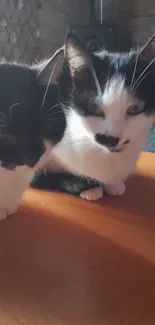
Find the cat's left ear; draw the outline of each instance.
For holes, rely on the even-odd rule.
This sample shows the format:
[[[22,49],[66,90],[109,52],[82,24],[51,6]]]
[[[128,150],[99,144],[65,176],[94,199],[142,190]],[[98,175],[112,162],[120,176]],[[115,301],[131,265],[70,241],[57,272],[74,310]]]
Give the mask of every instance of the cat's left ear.
[[[141,49],[139,53],[139,59],[140,59],[144,60],[143,59],[151,62],[155,57],[155,33],[149,40]]]
[[[38,71],[38,78],[41,84],[48,84],[46,83],[52,84],[58,81],[61,73],[63,64],[64,56],[64,47],[63,47],[59,49],[58,49],[51,58],[40,63],[36,66],[36,67]]]
[[[75,33],[69,32],[66,37],[65,48],[65,58],[67,62],[72,80],[72,83],[75,88],[82,92],[82,91],[87,90],[93,90],[99,92],[101,91],[94,67],[93,62],[90,55],[86,50],[81,44],[77,37],[73,34]]]

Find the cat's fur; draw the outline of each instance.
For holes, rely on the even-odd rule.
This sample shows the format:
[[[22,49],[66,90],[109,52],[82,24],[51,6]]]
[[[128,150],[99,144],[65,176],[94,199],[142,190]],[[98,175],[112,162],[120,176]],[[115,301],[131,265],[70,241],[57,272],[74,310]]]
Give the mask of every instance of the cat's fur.
[[[95,188],[99,184],[104,184],[108,193],[116,195],[123,194],[125,190],[124,180],[133,172],[137,159],[150,129],[155,120],[155,101],[154,90],[155,80],[154,47],[155,37],[149,42],[141,52],[132,52],[124,54],[103,52],[95,54],[88,53],[81,45],[74,35],[70,34],[66,38],[65,51],[61,50],[51,59],[32,67],[0,62],[0,160],[1,164],[0,173],[0,219],[16,211],[19,200],[24,191],[32,180],[34,175],[38,169],[46,169],[46,173],[37,178],[35,186],[51,188],[77,194],[84,198],[93,200],[101,197],[103,193],[102,186]],[[62,52],[64,56],[64,64],[61,72]]]
[[[60,49],[52,58],[41,63],[31,66],[14,63],[10,63],[3,61],[0,64],[0,162],[1,166],[0,171],[0,219],[4,219],[8,215],[14,213],[17,209],[20,198],[24,191],[29,185],[36,171],[44,166],[48,161],[48,155],[54,145],[56,145],[62,138],[65,128],[65,117],[58,100],[58,87],[56,82],[60,72],[62,59],[60,59],[64,49]],[[57,65],[54,64],[56,59]]]
[[[80,184],[81,180],[78,176],[84,176],[89,184],[89,179],[93,179],[98,182],[104,183],[106,190],[109,194],[118,195],[123,194],[125,190],[125,186],[124,182],[133,171],[140,152],[143,148],[147,135],[155,120],[155,62],[155,35],[144,48],[138,51],[132,51],[128,53],[110,53],[104,50],[100,53],[90,54],[83,48],[75,35],[71,33],[67,37],[65,47],[65,59],[59,83],[59,87],[61,104],[65,113],[67,126],[63,137],[61,141],[53,150],[52,154],[59,164],[62,170],[72,174],[67,183],[62,174],[56,174],[54,184],[52,181],[52,174],[48,173],[42,176],[38,183],[40,187],[44,187],[53,188],[53,184],[59,189],[78,194],[82,191]],[[96,198],[94,187],[91,193],[91,190],[82,192],[81,196],[88,199],[93,199],[101,197],[103,193],[102,187],[96,189]]]

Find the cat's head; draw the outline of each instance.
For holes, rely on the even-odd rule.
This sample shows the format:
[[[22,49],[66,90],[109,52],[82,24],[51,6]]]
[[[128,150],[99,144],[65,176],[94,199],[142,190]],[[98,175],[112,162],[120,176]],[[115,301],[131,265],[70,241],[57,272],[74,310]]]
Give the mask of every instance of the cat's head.
[[[65,51],[65,62],[60,82],[60,86],[61,94],[64,99],[64,104],[67,108],[68,121],[72,126],[71,128],[74,134],[80,132],[89,137],[99,145],[107,149],[107,152],[118,152],[123,150],[133,141],[144,132],[148,132],[152,125],[155,117],[155,36],[146,44],[144,48],[137,51],[131,51],[127,53],[110,53],[104,49],[102,52],[92,54],[87,52],[82,46],[79,41],[73,33],[69,33],[66,38]]]
[[[15,63],[10,63],[3,61],[0,64],[0,160],[1,166],[12,169],[25,165],[31,167],[35,166],[36,164],[47,149],[45,144],[49,140],[51,145],[53,145],[59,141],[63,135],[65,124],[64,115],[59,105],[57,80],[61,70],[61,65],[63,53],[63,49],[60,49],[52,58],[32,66]]]

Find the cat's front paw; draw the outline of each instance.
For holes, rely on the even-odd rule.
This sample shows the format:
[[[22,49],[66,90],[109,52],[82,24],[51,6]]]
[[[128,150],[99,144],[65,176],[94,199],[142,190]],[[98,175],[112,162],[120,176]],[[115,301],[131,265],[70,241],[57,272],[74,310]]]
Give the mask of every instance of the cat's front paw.
[[[95,188],[94,188],[87,190],[81,192],[80,195],[81,198],[89,201],[94,201],[99,199],[102,198],[103,194],[103,188],[101,187],[97,187]]]
[[[123,181],[119,181],[121,182],[111,185],[106,185],[105,188],[106,193],[113,196],[120,196],[124,194],[125,192],[125,183]]]
[[[4,208],[0,207],[0,221],[4,220],[9,216],[15,213],[16,213],[17,209],[18,211],[18,206],[17,204],[15,205],[9,206]]]

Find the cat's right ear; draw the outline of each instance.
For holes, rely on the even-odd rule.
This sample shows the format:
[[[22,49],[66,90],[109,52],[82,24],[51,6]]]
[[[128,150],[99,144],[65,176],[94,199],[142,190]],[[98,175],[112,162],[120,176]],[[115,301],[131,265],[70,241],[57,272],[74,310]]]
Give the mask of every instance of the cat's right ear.
[[[92,61],[91,56],[81,43],[74,33],[75,32],[69,32],[66,37],[65,46],[65,58],[67,62],[72,80],[73,87],[77,89],[77,90],[81,92],[85,90],[94,90],[98,92],[100,92],[100,87],[96,74],[94,66]]]
[[[48,84],[46,83],[52,84],[58,81],[60,77],[62,69],[64,58],[64,47],[61,47],[61,48],[57,50],[51,58],[40,63],[35,66],[35,70],[37,68],[38,73],[37,77],[39,80],[41,84]]]

